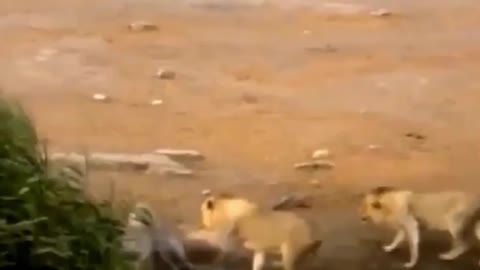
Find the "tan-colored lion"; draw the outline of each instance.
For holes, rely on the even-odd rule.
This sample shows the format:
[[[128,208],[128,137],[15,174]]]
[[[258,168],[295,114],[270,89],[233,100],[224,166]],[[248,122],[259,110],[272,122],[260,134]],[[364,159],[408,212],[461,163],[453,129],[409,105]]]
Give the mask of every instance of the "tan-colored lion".
[[[289,211],[278,211],[262,208],[256,204],[244,198],[230,195],[221,195],[219,196],[209,195],[204,201],[201,206],[202,223],[206,228],[214,230],[225,230],[228,235],[241,240],[245,248],[254,252],[252,270],[259,270],[265,265],[266,254],[279,253],[282,255],[282,263],[285,270],[294,270],[297,265],[305,261],[310,255],[314,254],[321,245],[322,241],[314,239],[311,226],[305,220],[294,213]]]
[[[472,239],[476,240],[480,239],[480,196],[468,193],[455,191],[429,192],[415,192],[408,190],[391,187],[376,187],[368,192],[364,197],[360,210],[361,219],[396,230],[396,234],[392,242],[382,248],[387,252],[393,251],[403,242],[407,240],[410,252],[410,260],[403,265],[407,268],[411,268],[416,265],[419,257],[419,244],[420,240],[419,225],[423,225],[427,228],[449,232],[452,238],[452,248],[438,257],[443,260],[453,260],[466,251],[472,245]]]

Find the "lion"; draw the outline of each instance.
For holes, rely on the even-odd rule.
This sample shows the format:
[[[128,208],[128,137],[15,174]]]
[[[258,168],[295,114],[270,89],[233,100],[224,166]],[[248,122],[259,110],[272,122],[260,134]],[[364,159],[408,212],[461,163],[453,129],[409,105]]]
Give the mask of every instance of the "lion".
[[[403,242],[407,240],[409,246],[410,258],[408,262],[404,263],[404,268],[411,268],[416,265],[419,257],[419,244],[420,240],[419,229],[420,224],[428,229],[446,231],[450,233],[452,240],[451,250],[439,254],[440,260],[453,260],[468,250],[473,245],[472,240],[480,239],[480,196],[464,192],[456,191],[424,192],[415,192],[410,190],[384,186],[371,189],[364,197],[360,209],[361,220],[367,221],[396,230],[396,234],[391,243],[383,246],[384,252],[392,252]]]
[[[239,217],[247,215],[259,209],[259,206],[255,203],[245,198],[237,197],[233,195],[225,193],[222,193],[218,195],[208,195],[202,203],[200,208],[202,224],[207,230],[214,230],[238,219]]]
[[[282,264],[285,270],[294,270],[297,265],[303,262],[318,250],[322,242],[321,240],[314,239],[311,226],[305,220],[294,213],[289,211],[278,211],[271,209],[262,208],[256,204],[244,198],[231,195],[221,195],[219,196],[209,195],[204,201],[201,206],[202,223],[207,228],[215,230],[225,230],[229,236],[240,239],[246,249],[253,251],[253,261],[252,270],[259,270],[263,268],[267,254],[276,254],[280,253],[282,257]]]

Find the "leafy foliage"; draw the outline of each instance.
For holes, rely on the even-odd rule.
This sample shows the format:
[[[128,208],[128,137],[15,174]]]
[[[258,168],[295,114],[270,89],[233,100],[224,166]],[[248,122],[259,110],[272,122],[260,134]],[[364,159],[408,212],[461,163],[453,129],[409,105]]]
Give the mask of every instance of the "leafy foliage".
[[[88,197],[81,187],[82,175],[71,169],[67,175],[65,167],[55,167],[49,164],[46,149],[40,144],[34,127],[31,120],[19,104],[0,97],[0,269],[59,269],[118,270],[131,269],[131,264],[126,258],[122,245],[123,225],[113,208],[110,202],[96,202]]]

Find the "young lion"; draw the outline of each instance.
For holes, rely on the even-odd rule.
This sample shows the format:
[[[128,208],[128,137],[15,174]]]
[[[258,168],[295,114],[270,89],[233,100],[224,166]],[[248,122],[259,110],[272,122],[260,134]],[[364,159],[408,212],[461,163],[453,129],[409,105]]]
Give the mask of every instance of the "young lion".
[[[259,209],[258,205],[244,198],[237,197],[230,194],[220,194],[218,195],[208,195],[201,205],[201,217],[203,226],[207,229],[214,230],[219,228],[238,219],[239,218]]]
[[[230,236],[240,239],[244,247],[254,252],[253,263],[252,270],[260,270],[264,265],[266,255],[272,253],[281,253],[282,257],[282,263],[285,270],[294,270],[295,266],[304,261],[309,255],[314,254],[321,244],[320,240],[313,239],[312,230],[305,220],[291,212],[285,211],[276,211],[269,209],[262,209],[255,204],[243,198],[235,197],[230,195],[217,197],[213,196],[209,196],[202,204],[201,208],[202,220],[205,227],[223,230],[226,230]]]
[[[472,244],[472,238],[480,239],[480,227],[476,228],[480,221],[480,197],[475,195],[462,192],[451,191],[419,193],[407,190],[381,186],[371,190],[364,196],[360,211],[363,222],[369,220],[375,224],[387,226],[397,231],[393,241],[383,247],[385,252],[390,252],[394,250],[406,239],[409,245],[410,255],[410,260],[404,264],[404,268],[412,268],[417,264],[419,253],[418,248],[420,239],[419,226],[421,224],[430,229],[448,231],[452,238],[452,248],[438,257],[443,260],[453,260],[465,252]]]

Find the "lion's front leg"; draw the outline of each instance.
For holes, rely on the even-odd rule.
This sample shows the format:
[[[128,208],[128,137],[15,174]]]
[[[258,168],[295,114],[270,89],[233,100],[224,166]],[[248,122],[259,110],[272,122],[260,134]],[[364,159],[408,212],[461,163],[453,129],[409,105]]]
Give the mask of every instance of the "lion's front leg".
[[[399,229],[401,230],[398,230],[394,238],[390,244],[386,245],[383,246],[383,250],[388,253],[393,251],[393,250],[397,249],[400,244],[405,240],[405,232],[403,229]]]
[[[410,258],[409,262],[405,263],[404,266],[406,268],[412,268],[417,264],[419,256],[419,247],[420,237],[419,228],[417,220],[413,217],[409,217],[404,223],[404,228],[407,238],[409,244],[410,254]]]

